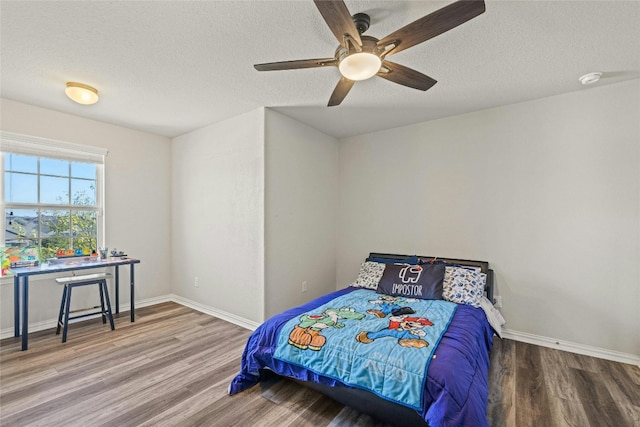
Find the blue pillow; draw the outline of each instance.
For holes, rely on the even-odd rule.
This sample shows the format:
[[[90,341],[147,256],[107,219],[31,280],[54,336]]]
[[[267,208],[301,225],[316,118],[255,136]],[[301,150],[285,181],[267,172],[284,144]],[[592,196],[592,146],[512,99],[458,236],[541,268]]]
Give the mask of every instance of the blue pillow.
[[[445,272],[445,268],[444,264],[422,265],[387,264],[379,283],[376,292],[382,294],[411,298],[443,300],[443,284]]]
[[[367,259],[367,261],[390,264],[397,263],[404,263],[413,265],[418,264],[418,259],[417,255],[407,257],[403,258],[389,258],[371,257]]]

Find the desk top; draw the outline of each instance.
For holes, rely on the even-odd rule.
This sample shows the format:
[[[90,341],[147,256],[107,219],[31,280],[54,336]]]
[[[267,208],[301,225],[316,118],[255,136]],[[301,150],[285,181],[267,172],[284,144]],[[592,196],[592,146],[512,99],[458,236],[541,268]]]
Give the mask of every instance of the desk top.
[[[30,267],[26,267],[10,268],[9,271],[16,277],[44,274],[49,274],[68,271],[89,269],[140,263],[140,260],[126,257],[113,257],[104,260],[100,259],[88,261],[75,261],[71,260],[67,263],[53,264],[42,264],[38,266]]]

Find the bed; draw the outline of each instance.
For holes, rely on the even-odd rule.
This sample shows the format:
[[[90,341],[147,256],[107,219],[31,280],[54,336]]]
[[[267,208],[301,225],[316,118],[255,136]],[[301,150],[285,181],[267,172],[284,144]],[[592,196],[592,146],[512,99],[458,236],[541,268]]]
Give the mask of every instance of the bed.
[[[436,257],[394,254],[370,253],[362,265],[357,280],[347,287],[271,317],[252,333],[243,352],[240,371],[229,386],[229,394],[237,394],[274,374],[295,380],[342,403],[390,424],[408,426],[489,426],[486,417],[489,359],[494,334],[501,325],[492,317],[493,273],[487,262]]]

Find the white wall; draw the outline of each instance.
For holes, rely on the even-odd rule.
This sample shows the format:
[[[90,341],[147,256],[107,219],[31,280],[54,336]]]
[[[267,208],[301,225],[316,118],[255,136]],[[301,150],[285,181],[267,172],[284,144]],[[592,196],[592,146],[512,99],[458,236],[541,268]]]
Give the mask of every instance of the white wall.
[[[488,260],[495,270],[509,329],[634,354],[640,354],[640,172],[639,84],[637,80],[341,140],[336,161],[336,140],[273,111],[259,109],[170,140],[166,138],[2,99],[2,130],[107,148],[107,243],[143,260],[136,270],[138,300],[172,293],[253,321],[322,294],[335,280],[330,265],[336,265],[338,289],[355,279],[359,264],[369,251],[416,253]],[[58,288],[45,281],[32,283],[30,316],[33,322],[52,319],[57,313]],[[2,283],[0,329],[12,328],[12,285]],[[300,285],[306,279],[310,291],[301,295]]]
[[[338,286],[346,285],[356,277],[359,264],[369,251],[412,253],[489,260],[497,275],[497,290],[504,298],[504,312],[508,329],[640,356],[640,88],[638,79],[613,85],[596,87],[558,96],[350,138],[342,141],[340,152],[340,185],[338,249]]]
[[[106,179],[105,185],[106,243],[111,248],[115,247],[142,261],[135,269],[136,279],[136,301],[170,294],[170,174],[171,166],[169,138],[150,134],[29,105],[1,98],[1,129],[5,131],[105,148],[109,150],[105,163]],[[57,318],[61,290],[50,277],[42,280],[30,279],[30,321],[35,323]],[[1,284],[1,308],[0,329],[13,328],[13,287],[10,280]],[[121,307],[127,309],[129,300],[128,285],[128,267],[120,269],[125,276],[124,284],[121,288]]]
[[[336,242],[338,183],[338,141],[333,138],[277,112],[267,109],[265,117],[265,313],[267,317],[335,290],[336,268]],[[307,281],[307,292],[302,292],[302,281]]]
[[[264,283],[264,109],[258,109],[172,139],[171,152],[173,165],[171,190],[172,196],[172,250],[173,292],[183,298],[256,322],[263,319]],[[193,286],[196,276],[199,283],[199,287]]]

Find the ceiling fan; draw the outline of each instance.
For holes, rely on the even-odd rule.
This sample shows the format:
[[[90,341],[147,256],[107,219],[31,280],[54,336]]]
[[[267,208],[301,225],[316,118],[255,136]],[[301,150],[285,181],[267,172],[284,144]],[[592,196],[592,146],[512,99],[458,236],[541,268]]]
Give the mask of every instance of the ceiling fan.
[[[485,12],[484,0],[461,0],[446,6],[411,23],[380,39],[362,34],[370,27],[370,17],[364,13],[357,13],[352,17],[343,0],[313,0],[329,27],[340,44],[332,58],[298,60],[257,64],[253,66],[259,71],[285,70],[332,66],[337,66],[342,76],[330,98],[328,106],[340,105],[356,81],[368,79],[375,75],[405,86],[425,91],[435,84],[436,80],[415,70],[387,60],[386,57],[435,37]]]

